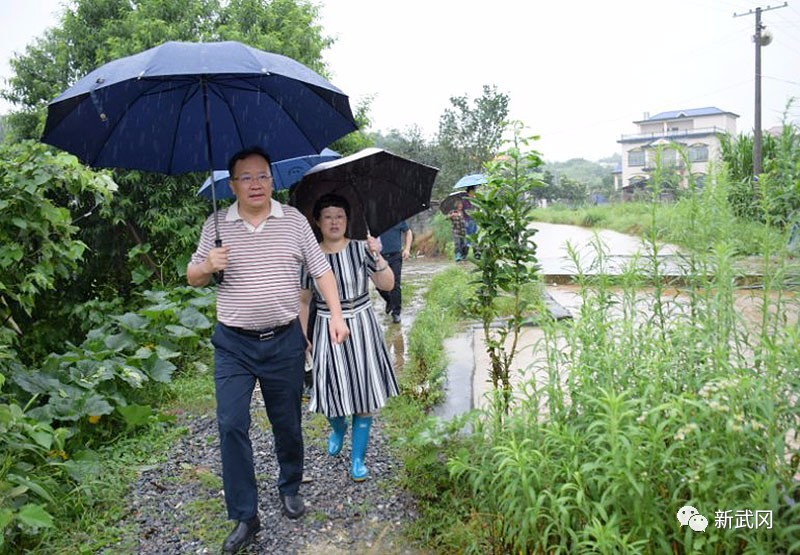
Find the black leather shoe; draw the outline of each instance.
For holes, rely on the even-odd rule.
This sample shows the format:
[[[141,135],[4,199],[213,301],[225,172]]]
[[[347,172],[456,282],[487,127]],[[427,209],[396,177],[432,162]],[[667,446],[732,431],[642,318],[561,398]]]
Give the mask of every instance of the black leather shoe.
[[[234,529],[226,539],[223,545],[223,554],[233,554],[237,553],[252,542],[260,528],[260,521],[257,515],[248,521],[239,521]]]
[[[288,495],[280,494],[280,501],[283,512],[289,519],[296,519],[302,516],[305,512],[305,506],[302,498],[298,495]]]

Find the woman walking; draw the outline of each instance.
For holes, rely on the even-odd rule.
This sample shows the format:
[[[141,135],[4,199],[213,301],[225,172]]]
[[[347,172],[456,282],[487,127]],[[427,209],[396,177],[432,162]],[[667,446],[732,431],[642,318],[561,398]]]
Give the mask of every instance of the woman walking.
[[[394,284],[394,274],[380,254],[380,242],[371,236],[365,241],[350,240],[347,236],[350,207],[345,198],[331,194],[320,197],[314,206],[313,217],[322,237],[320,245],[330,264],[337,282],[343,314],[350,331],[349,340],[337,345],[332,341],[328,327],[331,313],[309,276],[303,271],[300,318],[305,330],[308,325],[308,311],[311,301],[316,304],[317,312],[312,334],[314,386],[309,410],[325,414],[332,428],[328,443],[328,454],[335,457],[341,452],[348,427],[347,418],[352,417],[351,477],[356,481],[364,481],[369,474],[365,461],[373,414],[386,404],[389,398],[398,394],[399,390],[386,345],[369,296],[369,280],[380,290],[391,290]]]

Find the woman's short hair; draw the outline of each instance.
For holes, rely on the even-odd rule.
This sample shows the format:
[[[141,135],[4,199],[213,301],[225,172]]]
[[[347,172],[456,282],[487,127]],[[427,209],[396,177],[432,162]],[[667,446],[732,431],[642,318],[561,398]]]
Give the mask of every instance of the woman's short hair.
[[[329,193],[318,198],[314,205],[312,214],[314,221],[318,221],[320,218],[322,210],[329,207],[335,207],[344,209],[346,215],[349,223],[350,217],[350,205],[346,198],[340,195]]]

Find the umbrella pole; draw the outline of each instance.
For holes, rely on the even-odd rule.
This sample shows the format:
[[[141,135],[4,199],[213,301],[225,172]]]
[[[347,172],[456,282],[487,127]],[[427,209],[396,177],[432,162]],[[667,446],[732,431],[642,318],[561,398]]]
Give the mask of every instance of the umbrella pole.
[[[219,228],[217,208],[216,191],[213,172],[212,144],[211,143],[212,138],[210,124],[210,105],[208,95],[208,81],[203,77],[200,78],[203,94],[205,115],[206,143],[206,147],[210,170],[211,187],[212,205],[214,222],[215,238],[215,247],[222,247],[222,240],[219,233]],[[222,283],[224,278],[224,269],[213,274],[217,284]]]
[[[367,237],[372,236],[369,226],[366,215],[366,207],[362,197],[356,187],[351,185],[353,191],[355,196],[358,200],[358,201],[361,206],[361,215],[366,229]]]

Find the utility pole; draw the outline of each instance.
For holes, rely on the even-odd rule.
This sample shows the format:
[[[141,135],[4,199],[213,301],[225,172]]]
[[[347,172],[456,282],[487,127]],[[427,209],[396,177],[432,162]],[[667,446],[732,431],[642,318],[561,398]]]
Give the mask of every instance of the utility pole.
[[[754,10],[738,14],[734,13],[734,17],[750,15],[755,15],[755,32],[753,38],[755,45],[755,97],[754,130],[753,173],[756,178],[761,174],[763,161],[762,150],[761,98],[761,47],[769,44],[772,39],[771,34],[762,32],[765,28],[761,22],[761,13],[767,11],[787,7],[788,2],[784,2],[782,6],[768,6],[764,8],[759,7]]]

